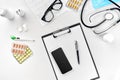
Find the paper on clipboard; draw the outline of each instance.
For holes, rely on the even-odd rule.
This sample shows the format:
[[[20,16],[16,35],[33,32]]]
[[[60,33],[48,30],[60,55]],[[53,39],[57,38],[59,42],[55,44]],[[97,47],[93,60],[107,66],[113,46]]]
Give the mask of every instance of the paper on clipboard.
[[[99,78],[99,74],[96,67],[94,60],[92,56],[92,54],[89,47],[83,31],[82,28],[79,23],[74,25],[73,25],[69,27],[54,32],[46,35],[42,37],[47,53],[49,58],[51,62],[51,64],[53,67],[53,71],[55,71],[56,79],[57,80],[94,80],[98,78]],[[51,54],[51,52],[58,48],[61,46],[64,51],[69,61],[72,66],[73,69],[69,72],[65,74],[61,74],[61,73]],[[80,60],[80,65],[78,65],[76,57],[76,55],[75,46],[74,41],[77,40],[79,44]],[[64,33],[62,33],[61,32],[64,31]],[[66,29],[68,31],[65,31]],[[68,33],[65,34],[65,33],[66,32]],[[60,34],[60,33],[62,34],[60,36]],[[59,33],[59,35],[57,34],[58,33]],[[53,37],[56,36],[58,37]]]

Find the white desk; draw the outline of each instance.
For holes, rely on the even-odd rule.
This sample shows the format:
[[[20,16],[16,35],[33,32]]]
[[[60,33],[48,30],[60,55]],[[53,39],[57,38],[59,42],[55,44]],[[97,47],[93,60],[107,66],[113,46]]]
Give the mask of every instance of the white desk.
[[[58,18],[53,22],[48,25],[44,26],[41,26],[41,25],[37,19],[26,6],[24,2],[24,0],[0,0],[0,7],[3,8],[9,8],[15,15],[15,17],[14,21],[10,21],[4,18],[0,17],[0,28],[1,26],[0,33],[1,38],[0,43],[1,44],[0,51],[0,80],[55,80],[54,75],[55,74],[51,75],[51,73],[52,69],[50,69],[51,67],[43,44],[41,38],[41,36],[52,31],[54,31],[58,29],[59,28],[65,27],[76,23],[79,22],[79,17],[80,19],[79,13],[73,11],[66,12]],[[117,80],[119,79],[115,79],[117,74],[120,74],[118,71],[120,66],[119,62],[120,60],[120,36],[117,34],[120,34],[120,28],[117,26],[114,30],[110,31],[115,37],[115,41],[111,44],[109,44],[103,41],[97,36],[89,29],[84,27],[84,28],[89,44],[94,58],[99,72],[100,74],[100,79],[98,80]],[[33,52],[33,55],[26,61],[21,65],[15,60],[11,52],[12,44],[13,42],[15,42],[10,39],[10,35],[14,35],[19,36],[23,38],[31,39],[35,39],[36,40],[34,43],[30,42],[25,42],[25,44],[29,45]],[[17,28],[23,24],[24,23],[26,23],[28,25],[29,31],[24,33],[19,33],[17,30]],[[24,10],[26,14],[26,18],[24,19],[21,18],[14,13],[19,8]],[[68,18],[63,18],[66,17]]]

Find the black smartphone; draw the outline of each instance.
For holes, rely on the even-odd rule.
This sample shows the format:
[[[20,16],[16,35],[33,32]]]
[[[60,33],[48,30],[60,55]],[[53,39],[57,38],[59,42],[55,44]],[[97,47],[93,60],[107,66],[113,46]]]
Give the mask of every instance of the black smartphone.
[[[59,48],[53,51],[52,52],[52,56],[54,57],[55,61],[57,64],[59,68],[62,73],[63,74],[64,74],[69,71],[72,70],[72,67],[69,62],[62,49],[63,48]]]

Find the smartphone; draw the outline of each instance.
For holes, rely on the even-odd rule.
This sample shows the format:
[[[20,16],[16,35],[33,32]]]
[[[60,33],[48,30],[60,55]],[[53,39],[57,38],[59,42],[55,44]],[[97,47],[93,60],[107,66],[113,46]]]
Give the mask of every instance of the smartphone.
[[[55,60],[55,61],[57,64],[62,74],[64,74],[73,69],[72,68],[72,67],[69,62],[65,54],[66,53],[64,53],[62,48],[59,48],[57,49],[53,51],[52,50],[52,55]]]

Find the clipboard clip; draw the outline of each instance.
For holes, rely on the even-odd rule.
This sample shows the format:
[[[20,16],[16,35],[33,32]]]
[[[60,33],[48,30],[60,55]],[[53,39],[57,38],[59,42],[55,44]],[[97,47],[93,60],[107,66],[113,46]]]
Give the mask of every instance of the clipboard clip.
[[[61,29],[54,32],[53,33],[53,37],[56,38],[63,35],[70,33],[71,33],[71,31],[69,27],[67,27],[62,29]]]

